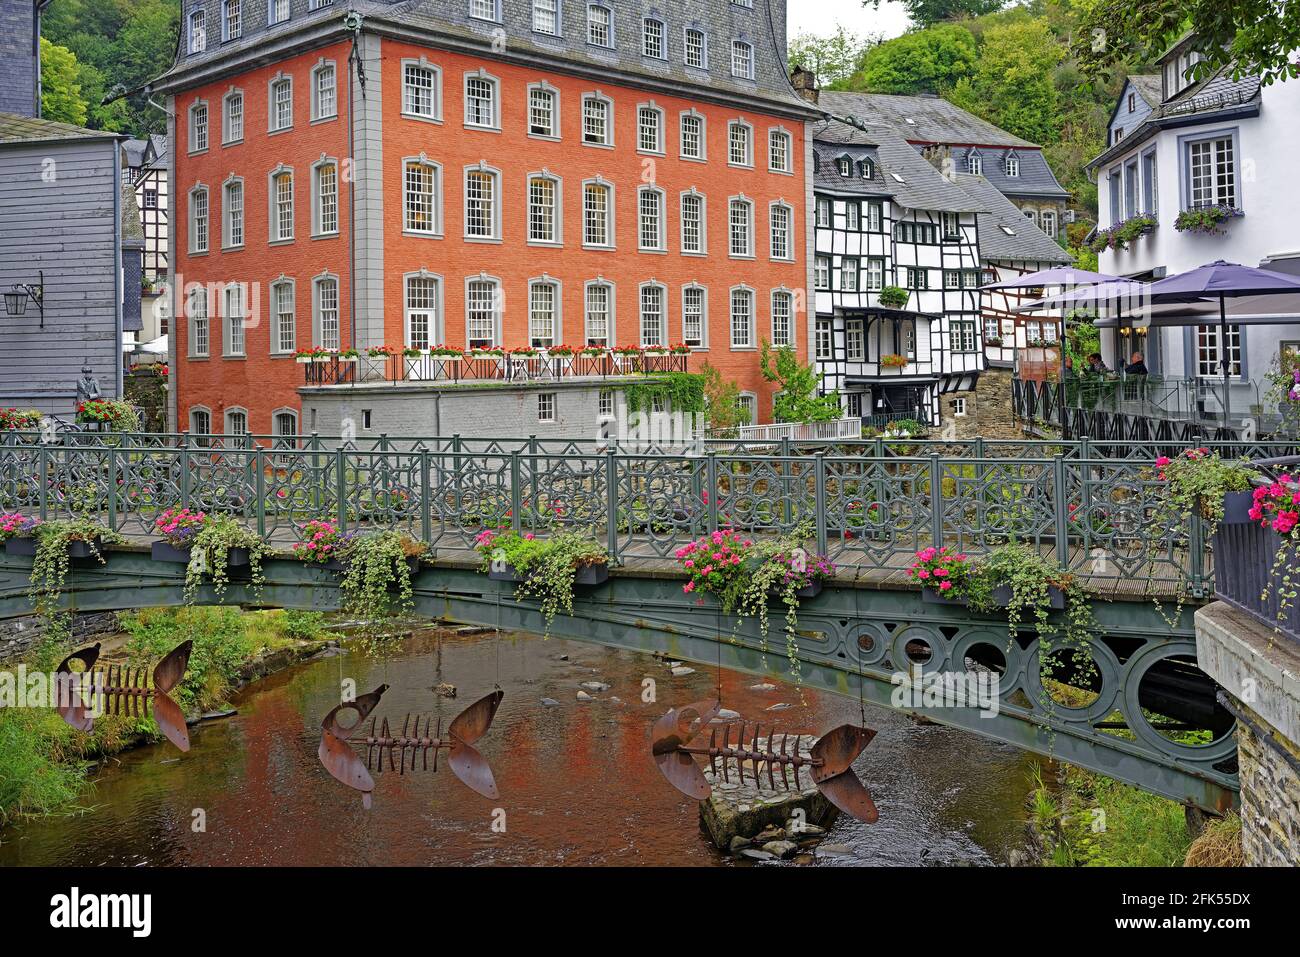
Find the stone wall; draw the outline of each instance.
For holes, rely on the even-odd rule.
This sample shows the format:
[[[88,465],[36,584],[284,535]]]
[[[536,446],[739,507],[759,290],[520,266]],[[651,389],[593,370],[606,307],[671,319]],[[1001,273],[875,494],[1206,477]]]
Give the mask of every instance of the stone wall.
[[[1013,416],[1012,375],[1011,370],[991,368],[981,373],[974,391],[953,393],[942,396],[944,425],[951,423],[956,431],[951,437],[955,439],[967,439],[981,437],[988,439],[1016,439],[1025,437],[1023,431]],[[965,400],[965,415],[957,415],[958,400]]]
[[[44,625],[38,617],[33,616],[0,622],[0,663],[15,660],[30,652],[39,642],[44,633]],[[81,614],[74,616],[72,624],[73,645],[92,642],[102,636],[116,633],[120,630],[115,612]]]
[[[1237,731],[1241,796],[1242,838],[1245,859],[1248,864],[1259,866],[1295,866],[1300,863],[1300,770],[1300,746],[1280,736],[1246,706],[1240,708],[1261,731],[1268,733],[1273,743],[1268,742],[1243,722],[1239,722]],[[1296,765],[1285,760],[1284,752],[1290,755]]]

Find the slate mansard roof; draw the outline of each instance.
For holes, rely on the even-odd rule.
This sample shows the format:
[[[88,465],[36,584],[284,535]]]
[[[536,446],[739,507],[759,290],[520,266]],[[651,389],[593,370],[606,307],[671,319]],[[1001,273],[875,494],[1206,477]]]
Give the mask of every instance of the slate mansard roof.
[[[955,173],[956,183],[981,207],[977,214],[980,254],[982,260],[1009,261],[1026,261],[1044,263],[1068,263],[1074,261],[1072,256],[1028,218],[986,177],[963,173]]]
[[[621,78],[643,86],[678,87],[697,95],[754,101],[756,106],[766,104],[790,114],[806,116],[814,112],[791,88],[785,60],[786,0],[752,0],[752,6],[720,0],[590,0],[612,11],[613,47],[588,44],[587,0],[563,0],[559,3],[560,31],[554,36],[533,31],[530,0],[497,0],[500,19],[494,22],[469,16],[470,0],[353,0],[351,5],[361,16],[365,29],[475,53],[485,52],[504,39],[504,48],[491,56],[591,75],[614,83]],[[245,0],[241,39],[221,42],[220,0],[183,0],[182,37],[175,66],[157,85],[169,90],[207,81],[209,72],[225,63],[276,58],[272,51],[300,36],[305,39],[344,34],[343,19],[349,8],[342,0],[315,9],[315,0],[290,0],[291,14],[285,22],[268,25],[268,2]],[[684,59],[685,29],[698,27],[707,35],[707,69],[687,68]],[[642,55],[642,19],[655,18],[664,24],[665,59]],[[731,76],[732,40],[748,42],[753,50],[753,80]],[[200,8],[206,12],[207,40],[205,51],[190,54],[187,40],[189,16]]]

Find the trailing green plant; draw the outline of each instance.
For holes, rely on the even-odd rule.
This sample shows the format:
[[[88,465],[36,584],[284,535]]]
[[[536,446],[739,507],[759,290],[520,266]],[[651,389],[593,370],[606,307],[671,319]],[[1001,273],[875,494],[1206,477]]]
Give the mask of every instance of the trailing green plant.
[[[44,632],[40,654],[41,664],[51,664],[70,635],[69,614],[57,608],[71,564],[70,547],[73,542],[85,542],[91,546],[91,553],[101,564],[105,561],[100,546],[124,542],[120,535],[89,518],[74,518],[45,522],[35,526],[36,551],[31,572],[29,595],[34,609],[43,620]]]
[[[624,395],[630,420],[634,422],[640,412],[652,410],[657,400],[677,414],[702,414],[705,410],[704,380],[700,374],[679,372],[655,373],[652,377],[629,382],[624,388]]]
[[[1147,214],[1138,214],[1108,228],[1098,230],[1089,246],[1092,251],[1098,253],[1108,249],[1126,250],[1132,242],[1155,229],[1158,225],[1158,220]]]
[[[250,578],[255,594],[259,595],[264,579],[262,560],[269,550],[257,533],[245,527],[232,516],[216,513],[206,515],[201,529],[191,537],[191,558],[187,566],[184,596],[186,603],[192,603],[196,592],[207,576],[218,598],[223,596],[229,584],[229,553],[232,548],[247,549],[249,554]]]
[[[1174,222],[1175,230],[1182,232],[1194,232],[1209,235],[1221,235],[1227,232],[1221,228],[1223,223],[1230,219],[1242,216],[1242,211],[1234,207],[1223,205],[1215,205],[1181,211]]]
[[[545,620],[544,637],[548,637],[553,620],[559,613],[572,614],[574,589],[577,573],[581,568],[608,563],[609,557],[605,548],[584,532],[562,531],[541,539],[530,533],[518,533],[511,529],[484,530],[476,538],[476,547],[482,557],[480,570],[487,571],[506,565],[512,567],[522,578],[516,589],[516,600],[527,598],[538,599]]]
[[[1298,596],[1297,587],[1294,578],[1300,554],[1300,477],[1285,473],[1278,476],[1277,481],[1254,488],[1249,518],[1264,528],[1270,529],[1279,536],[1280,544],[1275,554],[1271,571],[1261,595],[1261,601],[1266,601],[1275,593],[1278,599],[1278,620],[1274,632],[1280,632],[1282,622],[1288,618]]]
[[[346,563],[340,584],[344,611],[362,621],[362,634],[372,652],[379,649],[375,639],[378,621],[397,615],[408,613],[414,606],[411,572],[407,559],[421,557],[426,547],[396,529],[355,536],[348,545],[345,553]]]

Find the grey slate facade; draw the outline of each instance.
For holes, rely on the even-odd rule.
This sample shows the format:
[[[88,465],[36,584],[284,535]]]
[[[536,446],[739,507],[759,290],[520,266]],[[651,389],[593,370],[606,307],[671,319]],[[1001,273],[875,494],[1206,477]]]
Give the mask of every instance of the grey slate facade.
[[[0,113],[0,290],[18,283],[36,284],[44,271],[44,329],[35,304],[29,304],[25,316],[0,315],[0,405],[34,408],[69,417],[74,409],[76,383],[83,365],[89,365],[105,397],[119,397],[122,383],[122,252],[119,136],[59,123]]]
[[[0,113],[11,113],[26,116],[34,116],[39,114],[39,82],[36,0],[0,0]]]

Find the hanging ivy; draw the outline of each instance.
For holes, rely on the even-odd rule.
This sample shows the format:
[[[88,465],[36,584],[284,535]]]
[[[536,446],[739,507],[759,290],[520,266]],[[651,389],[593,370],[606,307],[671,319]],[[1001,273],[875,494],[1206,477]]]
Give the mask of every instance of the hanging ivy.
[[[653,409],[656,399],[663,400],[676,413],[702,414],[705,409],[704,380],[702,374],[674,372],[630,383],[624,389],[629,417],[634,417],[642,411]]]

